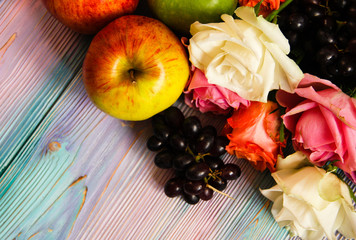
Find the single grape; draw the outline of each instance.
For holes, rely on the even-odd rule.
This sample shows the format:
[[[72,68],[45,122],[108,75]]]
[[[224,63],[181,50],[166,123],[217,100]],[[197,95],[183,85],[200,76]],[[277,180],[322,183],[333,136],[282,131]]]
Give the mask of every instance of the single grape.
[[[184,170],[190,165],[195,162],[195,161],[194,157],[190,154],[186,153],[183,153],[178,155],[173,158],[173,168],[180,171]]]
[[[182,125],[185,118],[182,112],[179,108],[172,106],[168,108],[163,112],[166,124],[174,129],[178,129],[181,128]]]
[[[224,164],[223,160],[218,157],[215,157],[213,156],[208,155],[204,157],[204,160],[205,162],[209,167],[212,171],[220,169]]]
[[[171,198],[176,197],[182,194],[183,192],[183,185],[185,181],[183,179],[179,178],[175,177],[177,178],[173,178],[167,181],[164,187],[164,191],[166,195],[166,196],[171,197]]]
[[[162,141],[162,140],[155,136],[151,136],[148,140],[147,143],[147,148],[152,151],[157,151],[162,150],[165,145],[165,141]]]
[[[189,180],[184,183],[183,188],[184,192],[191,195],[198,195],[202,192],[205,187],[206,183],[202,180],[198,181],[193,181]]]
[[[198,203],[200,199],[199,196],[195,195],[191,195],[189,194],[183,193],[183,197],[186,203],[187,202],[189,204],[193,205]]]
[[[225,136],[217,136],[215,139],[214,144],[210,152],[212,156],[220,156],[226,153],[226,146],[229,144],[230,140]]]
[[[320,19],[326,15],[326,8],[319,5],[308,5],[305,7],[305,11],[309,19],[313,20],[317,20]]]
[[[239,166],[235,164],[227,163],[229,164],[225,164],[221,169],[221,175],[224,179],[229,180],[236,180],[241,174],[241,170]]]
[[[184,135],[188,138],[195,138],[198,134],[202,127],[201,123],[198,117],[194,116],[189,116],[191,117],[188,117],[184,120],[182,130]]]
[[[356,71],[356,64],[355,57],[350,54],[342,54],[339,59],[338,62],[338,66],[340,74],[341,75],[344,77],[349,77],[355,75]]]
[[[167,141],[170,135],[170,131],[171,131],[167,125],[163,124],[158,124],[154,126],[153,127],[153,131],[155,136],[163,141]]]
[[[215,127],[211,125],[206,125],[208,126],[203,127],[199,133],[200,134],[206,133],[211,135],[215,137],[217,135],[217,131]]]
[[[185,152],[186,149],[188,145],[188,143],[184,136],[182,134],[178,133],[174,133],[170,135],[169,140],[169,144],[172,149],[177,152]]]
[[[337,38],[335,33],[329,30],[324,28],[321,28],[317,30],[316,34],[316,38],[321,45],[332,44],[336,44],[337,42]]]
[[[214,179],[212,177],[208,182],[208,184],[220,191],[222,191],[226,188],[227,184],[227,180],[221,177],[218,177]]]
[[[201,200],[207,201],[211,199],[212,199],[214,192],[211,188],[205,187],[200,193],[198,196],[199,196]]]
[[[338,49],[332,44],[328,44],[320,49],[316,54],[316,61],[320,64],[325,66],[333,63],[337,60],[338,54]]]
[[[195,151],[199,153],[207,153],[213,148],[215,139],[215,136],[208,132],[204,132],[199,134],[195,141]]]
[[[295,13],[290,14],[288,20],[289,29],[295,31],[299,32],[303,32],[306,27],[307,27],[308,19],[306,15],[302,13],[297,12],[293,12]]]
[[[154,157],[154,162],[156,166],[163,169],[167,169],[172,168],[172,164],[173,158],[174,155],[168,150],[164,150],[156,154],[155,159]]]
[[[190,180],[201,180],[208,176],[208,175],[210,172],[209,167],[206,163],[202,162],[197,163],[193,164],[187,168],[186,173],[186,178]]]

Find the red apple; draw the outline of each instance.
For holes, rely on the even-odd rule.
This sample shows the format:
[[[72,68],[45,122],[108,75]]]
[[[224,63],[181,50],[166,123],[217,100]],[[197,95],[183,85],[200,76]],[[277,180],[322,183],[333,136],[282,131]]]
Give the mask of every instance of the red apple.
[[[83,66],[83,75],[84,85],[90,98],[99,109],[114,117],[125,120],[137,121],[147,119],[171,106],[181,95],[189,76],[189,67],[186,49],[177,37],[168,27],[158,20],[144,16],[132,15],[126,15],[115,20],[102,29],[93,39],[86,54]]]
[[[136,10],[139,0],[42,0],[49,12],[62,23],[73,30],[80,33],[87,34],[95,34],[110,22],[119,17],[124,15],[133,13]]]

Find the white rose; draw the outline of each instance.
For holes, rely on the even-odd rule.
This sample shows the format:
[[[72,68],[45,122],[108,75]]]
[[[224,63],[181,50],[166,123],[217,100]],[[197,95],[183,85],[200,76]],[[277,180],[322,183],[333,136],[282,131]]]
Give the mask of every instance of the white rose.
[[[290,50],[288,41],[284,36],[277,25],[269,22],[261,16],[257,18],[252,7],[240,7],[236,9],[235,14],[242,19],[236,20],[232,16],[224,14],[221,17],[224,22],[216,23],[203,24],[196,22],[191,25],[191,37],[188,48],[192,64],[204,72],[207,78],[209,83],[218,85],[235,92],[242,97],[248,100],[266,102],[268,94],[272,89],[282,89],[288,92],[293,92],[303,77],[303,73],[295,62],[287,56]]]
[[[297,235],[304,239],[322,239],[323,235],[330,239],[336,239],[335,232],[337,230],[346,237],[351,238],[356,238],[356,215],[347,185],[334,174],[323,169],[313,166],[306,166],[307,159],[305,155],[300,152],[296,152],[285,159],[278,159],[277,164],[277,171],[271,174],[278,185],[266,190],[261,190],[262,194],[269,199],[274,202],[272,208],[272,214],[280,226],[284,226],[288,228],[292,235]],[[297,169],[294,167],[302,167]]]

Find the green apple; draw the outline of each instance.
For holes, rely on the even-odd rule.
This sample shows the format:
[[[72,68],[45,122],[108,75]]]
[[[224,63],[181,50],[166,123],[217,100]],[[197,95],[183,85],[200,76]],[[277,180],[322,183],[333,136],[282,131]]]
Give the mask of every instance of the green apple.
[[[190,26],[193,22],[198,21],[202,23],[220,22],[221,20],[220,16],[225,13],[232,15],[235,9],[237,8],[238,0],[148,0],[148,4],[155,16],[171,28],[179,32],[185,34],[189,34]]]
[[[85,34],[95,34],[106,25],[113,20],[124,15],[133,13],[138,6],[139,0],[65,0],[42,0],[42,1],[47,9],[55,18],[68,27],[77,32]]]
[[[115,20],[102,29],[93,39],[86,54],[83,65],[83,77],[84,85],[90,98],[99,109],[112,116],[123,120],[138,121],[147,119],[171,106],[179,97],[182,93],[189,77],[189,65],[187,51],[175,34],[165,25],[160,21],[146,16],[126,15]]]

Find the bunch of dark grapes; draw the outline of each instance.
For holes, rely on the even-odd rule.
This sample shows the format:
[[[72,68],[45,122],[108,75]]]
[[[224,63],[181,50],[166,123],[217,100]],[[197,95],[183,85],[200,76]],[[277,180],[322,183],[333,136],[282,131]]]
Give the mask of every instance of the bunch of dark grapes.
[[[165,194],[169,197],[173,197],[182,196],[185,201],[190,204],[195,204],[202,200],[211,200],[215,191],[220,192],[226,188],[228,180],[235,180],[240,176],[241,171],[238,165],[229,163],[225,164],[220,156],[226,153],[225,148],[229,141],[225,136],[218,136],[216,128],[210,125],[203,127],[198,117],[194,116],[185,117],[179,108],[173,106],[160,113],[152,117],[152,124],[154,135],[149,138],[147,142],[147,148],[158,153],[154,157],[154,162],[157,167],[164,169],[173,169],[175,172],[175,176],[167,181],[164,187]]]
[[[291,52],[290,57],[297,62],[303,71],[331,81],[347,93],[356,88],[356,0],[294,0],[291,4],[280,13],[280,17],[278,21],[279,26],[291,45]]]

